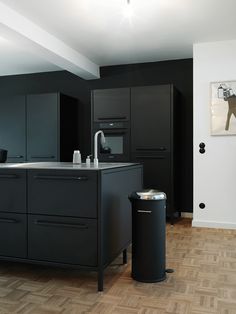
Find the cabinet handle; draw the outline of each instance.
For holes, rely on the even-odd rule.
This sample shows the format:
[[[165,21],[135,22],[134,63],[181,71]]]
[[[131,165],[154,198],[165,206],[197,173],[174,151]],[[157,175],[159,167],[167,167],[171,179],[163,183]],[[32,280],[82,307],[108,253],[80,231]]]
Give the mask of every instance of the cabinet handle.
[[[150,214],[153,212],[150,210],[137,210],[138,213],[145,213]]]
[[[115,117],[99,117],[98,120],[123,120],[127,118],[124,116],[117,116]]]
[[[84,229],[88,229],[88,226],[85,224],[66,223],[56,222],[49,221],[43,220],[36,220],[33,222],[37,225],[39,225],[49,227],[51,226],[56,227],[71,228]]]
[[[77,176],[79,177],[75,176],[55,176],[39,175],[35,175],[34,177],[35,179],[50,180],[70,180],[83,181],[87,181],[88,179],[88,177],[86,176]]]
[[[56,157],[54,156],[31,156],[31,158],[35,158],[48,159],[53,159]]]
[[[162,146],[161,147],[153,148],[136,148],[136,151],[165,151],[166,149],[166,147]]]
[[[25,157],[22,155],[17,155],[15,156],[8,156],[8,158],[14,158],[19,159]]]
[[[7,174],[9,175],[5,174],[0,174],[0,178],[6,179],[4,178],[9,179],[14,179],[18,177],[16,174]]]
[[[5,223],[18,223],[18,220],[14,219],[4,218],[0,218],[0,222]]]
[[[136,156],[136,159],[165,159],[165,156],[151,156],[145,155],[147,156]]]

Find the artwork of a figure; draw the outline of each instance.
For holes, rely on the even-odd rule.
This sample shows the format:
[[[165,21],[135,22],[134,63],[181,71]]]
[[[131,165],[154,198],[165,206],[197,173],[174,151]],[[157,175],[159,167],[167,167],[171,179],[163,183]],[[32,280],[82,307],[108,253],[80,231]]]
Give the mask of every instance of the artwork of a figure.
[[[228,82],[223,82],[211,83],[211,121],[212,119],[211,128],[211,135],[232,135],[236,134],[236,81],[230,81]]]
[[[230,121],[232,114],[233,114],[236,119],[236,95],[232,95],[225,99],[227,102],[228,100],[228,108],[229,106],[228,111],[227,118],[226,122],[225,129],[226,130],[228,131],[229,129]]]

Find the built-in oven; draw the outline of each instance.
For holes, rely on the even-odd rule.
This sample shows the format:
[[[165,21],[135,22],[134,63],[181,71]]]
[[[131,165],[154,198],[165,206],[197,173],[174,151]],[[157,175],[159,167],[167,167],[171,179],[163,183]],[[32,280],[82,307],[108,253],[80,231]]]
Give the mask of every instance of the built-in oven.
[[[93,124],[93,142],[94,140],[94,134],[99,130],[103,130],[105,137],[105,141],[104,145],[99,139],[98,144],[98,157],[99,161],[130,161],[130,123],[124,121],[118,122],[120,121],[109,121],[107,122],[98,122]]]

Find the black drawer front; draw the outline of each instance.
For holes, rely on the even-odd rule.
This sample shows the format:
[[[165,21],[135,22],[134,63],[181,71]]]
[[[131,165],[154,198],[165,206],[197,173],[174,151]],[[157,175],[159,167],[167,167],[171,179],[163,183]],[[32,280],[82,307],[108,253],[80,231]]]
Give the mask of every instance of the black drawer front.
[[[30,170],[28,173],[28,184],[29,188],[28,197],[29,205],[28,209],[29,213],[51,215],[57,215],[78,217],[95,218],[97,217],[97,176],[95,172],[72,171],[56,170]]]
[[[0,172],[0,212],[26,213],[26,170],[6,169],[1,169]]]
[[[97,220],[93,219],[85,219],[37,215],[28,215],[28,257],[31,259],[56,262],[89,266],[97,266]]]
[[[26,223],[27,219],[25,214],[18,214],[0,213],[0,255],[3,256],[17,257],[22,258],[26,258],[27,254],[27,227]]]

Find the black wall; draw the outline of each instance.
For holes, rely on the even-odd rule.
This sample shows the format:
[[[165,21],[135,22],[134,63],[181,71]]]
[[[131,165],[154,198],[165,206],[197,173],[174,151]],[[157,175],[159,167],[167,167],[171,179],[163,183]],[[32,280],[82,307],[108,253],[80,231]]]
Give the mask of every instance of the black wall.
[[[65,71],[0,77],[0,95],[5,94],[26,94],[33,93],[54,92],[58,91],[75,97],[79,99],[80,107],[79,127],[80,133],[80,147],[83,157],[90,153],[90,89],[136,86],[173,83],[182,94],[182,98],[179,110],[181,111],[181,119],[180,123],[181,129],[181,142],[180,151],[182,156],[180,165],[182,175],[180,184],[182,197],[182,211],[192,211],[193,194],[192,190],[193,182],[193,157],[192,153],[193,137],[193,119],[192,115],[193,109],[193,63],[192,59],[178,60],[128,65],[110,66],[101,68],[101,79],[88,81],[79,78]]]

